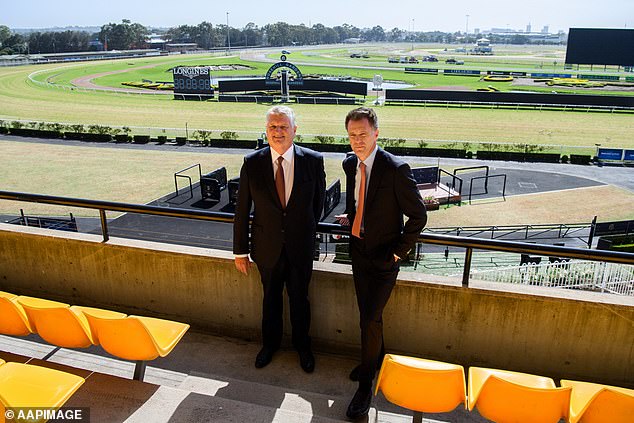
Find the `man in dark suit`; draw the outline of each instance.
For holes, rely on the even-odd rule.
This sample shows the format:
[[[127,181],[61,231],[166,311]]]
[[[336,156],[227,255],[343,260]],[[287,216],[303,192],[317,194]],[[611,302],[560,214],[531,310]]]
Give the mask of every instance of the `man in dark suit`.
[[[350,251],[354,281],[360,315],[361,339],[361,364],[351,371],[350,378],[360,383],[347,411],[347,416],[352,419],[364,417],[370,409],[372,381],[384,355],[382,315],[396,281],[400,264],[414,245],[427,220],[426,210],[409,165],[377,146],[379,131],[377,117],[373,109],[361,107],[348,112],[345,123],[353,153],[343,161],[343,166],[346,176],[346,214],[351,225]],[[409,219],[404,223],[403,215]]]
[[[293,140],[297,129],[293,110],[285,106],[275,106],[266,113],[266,133],[269,146],[246,155],[242,166],[234,222],[234,244],[235,266],[241,273],[248,274],[250,268],[249,253],[259,270],[263,287],[262,330],[263,346],[255,359],[255,368],[261,368],[270,363],[275,352],[280,347],[283,331],[283,289],[286,284],[289,300],[293,347],[298,351],[301,368],[308,373],[314,370],[315,363],[309,335],[310,321],[310,304],[308,298],[308,287],[312,273],[316,228],[322,213],[325,191],[325,175],[323,158],[319,153],[294,145]],[[249,223],[252,206],[251,238],[249,240]]]

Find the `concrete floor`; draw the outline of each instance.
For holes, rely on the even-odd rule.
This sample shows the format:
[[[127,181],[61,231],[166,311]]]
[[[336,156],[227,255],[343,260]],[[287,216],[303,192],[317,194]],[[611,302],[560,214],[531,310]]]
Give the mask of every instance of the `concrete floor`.
[[[59,369],[82,376],[87,380],[67,403],[65,407],[88,407],[92,423],[146,422],[315,422],[346,421],[345,411],[357,385],[348,379],[348,373],[356,363],[355,358],[316,351],[316,371],[309,375],[300,369],[297,353],[290,349],[282,349],[274,356],[273,363],[262,369],[255,369],[253,363],[260,346],[256,343],[190,331],[169,356],[148,363],[144,382],[131,380],[135,364],[110,357],[99,346],[81,350],[55,349],[35,335],[23,338],[0,336],[0,358],[10,361],[20,361]],[[380,392],[375,398],[367,422],[412,422],[412,412],[389,403]],[[483,423],[487,421],[475,411],[470,413],[459,407],[451,413],[423,415],[423,422]]]

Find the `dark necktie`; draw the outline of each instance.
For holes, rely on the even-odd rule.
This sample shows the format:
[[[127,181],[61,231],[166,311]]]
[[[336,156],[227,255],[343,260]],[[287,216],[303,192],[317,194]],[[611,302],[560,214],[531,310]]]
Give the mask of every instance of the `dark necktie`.
[[[276,174],[275,175],[275,183],[278,196],[283,209],[287,208],[286,207],[285,182],[284,170],[282,164],[284,159],[280,155],[277,160],[278,165]]]
[[[366,184],[366,166],[362,161],[359,166],[360,176],[360,183],[358,199],[358,204],[352,228],[352,235],[358,238],[362,238],[361,233],[361,226],[363,218],[364,213]]]

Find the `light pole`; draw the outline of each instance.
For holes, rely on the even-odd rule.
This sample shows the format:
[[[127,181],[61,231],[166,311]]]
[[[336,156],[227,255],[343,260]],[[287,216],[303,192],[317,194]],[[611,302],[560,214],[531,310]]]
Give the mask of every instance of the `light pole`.
[[[228,53],[230,53],[231,46],[230,42],[230,38],[229,19],[229,13],[227,10],[226,14],[227,28],[227,39]]]
[[[412,52],[414,49],[414,39],[415,35],[414,34],[415,20],[416,19],[412,18],[412,31],[411,35],[412,39]]]

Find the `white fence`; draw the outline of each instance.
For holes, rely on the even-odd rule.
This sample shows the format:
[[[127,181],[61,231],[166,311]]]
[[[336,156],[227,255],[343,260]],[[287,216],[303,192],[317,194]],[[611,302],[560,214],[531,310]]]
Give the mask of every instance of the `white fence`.
[[[559,261],[542,264],[530,264],[491,270],[471,271],[471,278],[479,280],[538,286],[578,289],[610,293],[629,296],[634,296],[634,266],[610,263],[575,260],[569,261]]]

